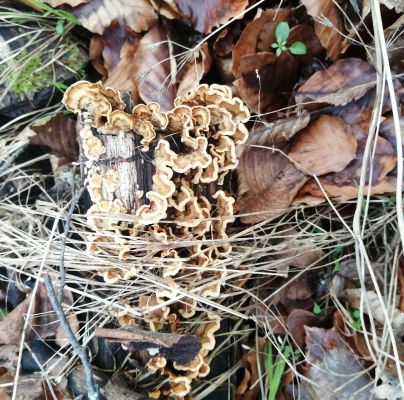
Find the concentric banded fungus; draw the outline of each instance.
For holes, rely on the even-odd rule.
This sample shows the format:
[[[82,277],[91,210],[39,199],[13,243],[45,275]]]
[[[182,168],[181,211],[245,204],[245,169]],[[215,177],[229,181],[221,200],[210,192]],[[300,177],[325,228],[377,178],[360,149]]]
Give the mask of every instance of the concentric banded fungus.
[[[125,112],[119,93],[98,83],[78,82],[67,90],[64,97],[65,106],[80,115],[83,126],[80,133],[83,154],[86,160],[86,182],[93,204],[88,211],[88,221],[99,239],[90,243],[89,251],[99,254],[113,255],[120,260],[137,258],[148,264],[148,272],[153,271],[168,284],[165,289],[150,296],[141,296],[133,307],[140,309],[151,329],[163,329],[173,323],[174,314],[176,326],[199,312],[195,298],[182,296],[181,302],[176,301],[178,293],[185,294],[191,290],[200,296],[213,297],[219,295],[226,273],[223,260],[232,250],[226,233],[228,225],[234,221],[232,195],[224,189],[225,177],[238,166],[236,147],[247,140],[248,132],[244,124],[250,117],[248,109],[240,99],[232,97],[230,88],[218,85],[201,85],[186,95],[175,100],[175,108],[163,113],[157,103],[136,105],[131,113]],[[174,369],[188,374],[176,374],[171,380],[172,396],[186,395],[190,389],[190,382],[194,377],[207,375],[209,368],[205,357],[212,346],[207,344],[203,353],[188,367],[177,365]],[[132,277],[130,267],[120,274],[118,266],[114,266],[109,273],[104,270],[99,273],[109,282]],[[149,365],[161,369],[162,363],[156,361]],[[141,267],[136,264],[131,271],[136,274]],[[115,235],[121,238],[118,242],[110,238]],[[192,245],[183,245],[186,240],[193,241]],[[212,324],[218,329],[219,319]],[[123,314],[118,319],[124,321]]]

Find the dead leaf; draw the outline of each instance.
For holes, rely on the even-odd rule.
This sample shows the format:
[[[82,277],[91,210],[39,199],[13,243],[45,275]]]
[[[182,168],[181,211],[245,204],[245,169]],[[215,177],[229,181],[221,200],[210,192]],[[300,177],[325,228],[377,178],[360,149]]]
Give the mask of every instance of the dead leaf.
[[[79,145],[77,139],[76,125],[75,121],[62,113],[58,113],[45,121],[36,124],[32,124],[29,128],[31,132],[29,138],[31,144],[50,147],[50,153],[58,158],[53,168],[55,172],[61,166],[78,160],[79,154]]]
[[[58,7],[62,5],[68,5],[72,7],[75,7],[81,4],[86,3],[89,1],[87,0],[43,0],[43,2],[48,4],[52,7],[54,8]]]
[[[194,28],[197,31],[205,34],[211,32],[212,28],[220,25],[228,21],[243,12],[250,2],[247,0],[206,0],[202,1],[186,0],[174,0],[177,7],[183,15],[191,21]]]
[[[35,295],[33,307],[29,319],[29,324],[25,336],[26,341],[38,339],[44,339],[55,334],[59,325],[59,321],[50,303],[45,286],[40,284]],[[27,312],[32,295],[31,294],[5,317],[0,323],[0,345],[18,344],[20,343]],[[65,290],[63,302],[69,304],[69,299]],[[72,303],[72,298],[70,298],[70,306]]]
[[[184,95],[191,90],[197,86],[198,86],[202,78],[209,70],[212,64],[212,58],[209,53],[208,43],[201,46],[199,60],[195,60],[195,62],[189,62],[178,74],[177,81],[179,81],[178,87],[177,91],[176,96],[180,96]]]
[[[289,154],[290,159],[296,163],[296,166],[306,174],[323,175],[332,172],[337,172],[341,171],[354,159],[357,148],[357,142],[349,126],[340,118],[327,115],[320,115],[320,117],[310,124],[298,134],[295,139]]]
[[[144,396],[140,394],[135,392],[133,389],[128,386],[128,382],[126,380],[123,376],[113,376],[107,383],[100,391],[103,397],[107,400],[118,400],[116,399],[125,400],[144,400]]]
[[[239,218],[245,223],[253,223],[276,218],[288,211],[290,205],[298,191],[308,179],[304,174],[295,167],[282,152],[287,150],[287,131],[279,128],[273,134],[271,129],[251,134],[249,139],[242,152],[237,170],[238,178],[238,199],[235,207],[239,214],[255,213],[250,215],[243,215]],[[304,118],[295,127],[296,131],[306,123],[308,119]],[[292,125],[297,121],[292,119]]]
[[[293,88],[298,78],[297,72],[299,68],[294,57],[288,52],[284,52],[278,57],[271,52],[258,52],[260,53],[246,55],[241,57],[238,72],[239,78],[233,83],[237,88],[241,98],[250,110],[259,114],[276,110],[284,107],[287,103]]]
[[[110,25],[114,19],[123,25],[127,25],[136,32],[141,32],[149,30],[153,24],[157,21],[157,16],[152,6],[148,0],[138,0],[134,1],[128,0],[91,0],[89,3],[81,5],[70,10],[80,21],[85,28],[94,33],[103,34],[104,29]]]
[[[173,84],[175,81],[175,71],[172,70],[172,66],[170,60],[172,53],[167,43],[159,43],[167,40],[167,35],[160,27],[156,25],[141,39],[136,55],[133,66],[134,75],[133,80],[136,84],[139,95],[144,102],[158,102],[163,110],[168,110],[172,108],[176,94],[176,89]]]
[[[136,97],[133,92],[136,92],[135,86],[132,80],[136,73],[136,62],[137,52],[141,39],[140,35],[129,29],[126,25],[123,29],[119,24],[115,31],[114,29],[114,34],[118,34],[118,38],[113,39],[114,35],[112,34],[104,34],[103,37],[108,39],[104,40],[104,45],[102,53],[104,64],[108,74],[108,78],[105,82],[105,85],[121,91],[131,91],[134,99]]]
[[[338,201],[346,201],[357,197],[363,161],[363,153],[366,143],[366,139],[357,140],[358,146],[357,153],[355,158],[343,171],[336,173],[331,173],[318,178],[323,189],[328,196]],[[396,189],[396,180],[394,176],[386,176],[396,167],[397,157],[393,147],[386,139],[378,136],[376,144],[376,150],[373,157],[372,168],[371,187],[370,194],[394,193]],[[303,186],[299,192],[297,197],[293,202],[299,204],[302,197],[309,195],[319,198],[324,198],[324,194],[320,187],[313,178]],[[368,193],[369,178],[369,174],[367,174],[365,193]]]
[[[235,42],[240,35],[240,23],[233,23],[230,28],[224,29],[220,31],[215,40],[213,44],[213,49],[215,54],[220,57],[232,56],[232,52],[234,51],[235,46]]]
[[[347,301],[350,307],[354,308],[359,309],[361,305],[361,295],[366,296],[367,301],[369,305],[369,310],[366,305],[366,301],[364,299],[364,307],[363,312],[370,315],[370,310],[373,317],[378,322],[383,326],[385,325],[385,316],[383,310],[382,305],[378,296],[374,291],[370,290],[364,291],[358,288],[356,289],[345,289],[342,293],[341,291],[340,297]],[[396,308],[393,313],[389,309],[388,313],[391,318],[391,323],[392,327],[398,329],[404,327],[404,313],[397,308]]]
[[[249,23],[242,32],[239,39],[234,47],[232,51],[232,62],[233,60],[232,72],[237,79],[240,75],[239,68],[242,57],[260,52],[265,52],[271,49],[271,45],[275,40],[275,33],[276,27],[280,21],[290,22],[290,8],[279,8],[281,9],[264,10],[260,16]]]
[[[150,0],[150,2],[158,14],[164,16],[165,18],[172,19],[176,19],[181,17],[181,14],[177,7],[175,3],[175,0]]]
[[[90,46],[90,60],[96,60],[101,59],[103,66],[106,70],[109,78],[121,61],[127,64],[127,68],[130,69],[130,65],[133,61],[132,59],[137,49],[141,36],[130,28],[129,26],[119,24],[116,20],[111,23],[111,25],[105,28],[103,35],[93,35],[91,40],[92,46]],[[126,74],[129,80],[131,78],[131,74]],[[102,42],[97,45],[97,41]],[[121,71],[122,74],[122,67],[120,67]]]
[[[302,383],[310,400],[316,400],[321,399],[325,400],[344,399],[366,400],[370,398],[370,379],[357,357],[351,350],[339,334],[333,329],[325,329],[314,327],[305,327],[307,348],[306,353],[306,358],[308,365],[304,370],[302,374],[311,380],[302,380]]]
[[[57,326],[56,322],[57,318],[47,297],[45,286],[42,283],[38,288],[34,301],[34,306],[30,318],[30,323],[26,335],[26,341],[41,338],[45,338],[55,333]],[[31,294],[2,320],[0,322],[0,344],[19,344],[20,342],[25,320],[25,316],[32,296]]]
[[[309,311],[304,309],[295,309],[290,312],[287,318],[286,323],[288,334],[290,334],[296,344],[300,348],[304,348],[305,342],[306,332],[304,328],[305,326],[310,327],[320,327],[325,328],[330,326],[330,316],[322,316],[316,315]]]
[[[376,73],[373,67],[368,63],[358,58],[348,58],[336,61],[327,69],[314,73],[299,89],[295,97],[297,103],[313,102],[322,103],[327,103],[335,105],[343,105],[354,99],[358,99],[364,95],[376,82]]]
[[[259,380],[264,367],[263,362],[263,358],[266,341],[263,337],[258,337],[257,344],[247,353],[243,355],[241,361],[244,366],[244,377],[235,390],[235,400],[255,400],[260,392],[260,385],[256,384]]]
[[[307,10],[308,14],[312,16],[314,20],[314,28],[322,46],[326,49],[328,57],[333,60],[334,60],[340,55],[342,46],[342,37],[341,33],[343,29],[343,21],[340,12],[337,8],[332,0],[302,0],[302,4],[304,4]]]
[[[402,1],[403,0],[380,0],[381,4],[384,4],[387,8],[392,9],[394,8],[397,14],[398,13],[404,12],[404,5]],[[370,0],[365,0],[366,2]]]

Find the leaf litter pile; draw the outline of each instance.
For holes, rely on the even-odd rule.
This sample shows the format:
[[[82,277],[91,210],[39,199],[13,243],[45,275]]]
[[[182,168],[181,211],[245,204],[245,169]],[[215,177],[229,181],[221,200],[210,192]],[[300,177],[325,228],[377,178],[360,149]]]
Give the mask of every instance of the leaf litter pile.
[[[108,399],[404,399],[404,276],[403,149],[404,3],[399,0],[312,0],[290,1],[252,0],[24,0],[0,3],[0,234],[0,399]]]

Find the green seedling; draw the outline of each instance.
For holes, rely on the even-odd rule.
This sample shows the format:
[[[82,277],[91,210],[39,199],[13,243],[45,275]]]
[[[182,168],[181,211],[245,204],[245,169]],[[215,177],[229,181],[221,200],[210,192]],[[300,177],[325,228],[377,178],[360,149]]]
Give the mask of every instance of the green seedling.
[[[312,312],[317,315],[321,314],[321,306],[315,302],[313,306]]]
[[[264,366],[267,374],[268,392],[268,400],[275,400],[277,395],[286,366],[286,360],[292,358],[296,360],[301,354],[300,350],[294,350],[289,344],[283,347],[282,354],[275,356],[273,352],[273,345],[271,341],[266,342],[265,351]]]
[[[362,326],[360,316],[360,310],[353,308],[351,308],[348,310],[351,317],[352,323],[353,328],[357,331],[361,331],[362,330]]]
[[[307,54],[307,46],[303,42],[299,41],[294,42],[287,48],[287,41],[289,37],[290,29],[288,23],[284,22],[281,22],[277,25],[275,33],[276,37],[276,42],[272,43],[272,48],[276,49],[276,55],[279,57],[283,52],[288,51],[295,55],[303,55]]]

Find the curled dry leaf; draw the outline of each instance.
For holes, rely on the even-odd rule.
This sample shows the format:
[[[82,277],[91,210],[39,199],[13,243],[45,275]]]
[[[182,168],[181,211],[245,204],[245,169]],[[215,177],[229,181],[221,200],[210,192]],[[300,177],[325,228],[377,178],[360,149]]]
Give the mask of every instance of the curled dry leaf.
[[[257,398],[260,390],[260,385],[255,383],[259,381],[263,368],[263,356],[266,342],[264,338],[259,337],[256,345],[247,353],[243,355],[241,361],[244,366],[244,376],[235,391],[235,400],[253,400]]]
[[[169,40],[167,35],[163,29],[158,26],[154,26],[141,40],[138,49],[135,54],[132,65],[133,81],[136,85],[139,97],[145,102],[158,102],[162,110],[170,110],[173,106],[175,97],[186,93],[197,86],[212,64],[207,45],[200,46],[199,55],[194,54],[184,66],[179,66],[174,58],[172,45],[168,43],[158,43]]]
[[[63,338],[63,334],[59,331],[59,321],[54,312],[48,297],[46,289],[44,285],[40,284],[35,294],[34,303],[25,337],[27,341],[38,339],[44,339],[50,336],[56,335],[57,340],[62,344],[66,339]],[[19,344],[20,342],[27,311],[31,300],[32,294],[31,294],[8,314],[4,319],[0,321],[0,345],[7,344]],[[79,324],[76,316],[71,312],[67,313],[68,320],[73,332],[77,332],[79,328]],[[64,290],[63,303],[69,305],[73,304],[73,299],[71,293]]]
[[[335,60],[340,55],[342,46],[342,37],[341,33],[343,29],[343,21],[340,12],[332,0],[302,0],[302,2],[305,6],[309,15],[310,15],[315,19],[314,26],[315,31],[322,45],[326,50],[329,58]]]
[[[248,0],[206,0],[202,1],[186,0],[174,0],[179,10],[186,18],[190,19],[195,30],[202,33],[210,33],[213,27],[218,26],[239,15],[245,10],[248,4]]]
[[[136,32],[148,31],[157,19],[157,15],[152,6],[148,0],[91,0],[90,2],[81,5],[72,9],[71,12],[78,18],[85,28],[94,33],[102,34],[105,28],[109,26],[113,20],[116,20],[124,25],[126,24]]]
[[[357,197],[363,161],[363,153],[366,143],[366,139],[360,139],[358,142],[358,148],[356,157],[345,169],[337,173],[333,173],[320,177],[319,181],[323,189],[328,196],[336,200],[341,201],[350,200]],[[397,160],[396,154],[392,145],[384,138],[378,137],[376,143],[376,150],[372,160],[372,179],[367,178],[365,188],[365,193],[368,193],[368,186],[371,180],[372,184],[370,190],[371,195],[375,194],[390,193],[395,192],[396,180],[394,176],[387,175],[395,168]],[[312,196],[319,198],[324,198],[324,194],[317,182],[313,178],[300,190],[297,197],[293,202],[298,205],[305,196]],[[303,202],[309,201],[309,197],[306,197]]]
[[[150,0],[150,2],[158,14],[163,16],[169,19],[174,19],[182,17],[175,3],[175,0]]]
[[[47,120],[30,126],[29,139],[32,144],[46,146],[50,148],[50,153],[56,157],[56,165],[53,166],[54,171],[58,168],[64,165],[78,160],[79,154],[79,146],[77,138],[76,127],[75,121],[62,113],[58,113]]]
[[[110,26],[105,28],[103,35],[93,35],[90,44],[90,59],[94,67],[107,81],[108,85],[118,90],[133,90],[133,84],[131,80],[133,74],[133,64],[134,58],[141,36],[126,25],[122,25],[117,21],[113,21]]]
[[[301,309],[294,309],[288,316],[286,321],[286,325],[288,332],[292,337],[294,341],[299,348],[304,348],[305,342],[306,332],[304,328],[305,326],[310,327],[319,327],[324,328],[329,327],[330,323],[330,318],[327,316],[322,316],[316,315],[311,312],[307,310]]]
[[[308,179],[304,174],[295,167],[282,152],[287,149],[287,139],[299,130],[307,125],[309,117],[305,114],[299,117],[283,120],[282,124],[274,125],[274,130],[268,129],[251,135],[249,140],[243,149],[237,170],[238,178],[238,199],[235,206],[240,214],[254,213],[256,214],[240,216],[243,223],[254,223],[268,219],[274,219],[287,211],[295,195]]]
[[[286,106],[293,88],[298,78],[298,66],[294,57],[288,52],[282,53],[279,57],[271,52],[258,52],[260,53],[246,55],[241,57],[238,72],[239,77],[234,83],[238,90],[240,96],[249,109],[257,113],[270,112]]]
[[[343,120],[337,117],[326,115],[322,115],[299,133],[295,139],[289,154],[290,159],[295,162],[297,167],[307,174],[322,175],[332,172],[337,172],[341,171],[354,159],[357,148],[357,141],[350,128]]]
[[[172,108],[176,94],[176,89],[174,85],[176,72],[174,66],[170,60],[173,55],[168,43],[157,43],[167,41],[167,36],[163,29],[156,25],[141,39],[136,55],[133,66],[134,75],[133,80],[136,84],[139,95],[144,102],[158,102],[163,110],[168,110]]]
[[[208,45],[205,44],[201,46],[199,59],[189,61],[182,70],[178,71],[178,76],[177,81],[179,82],[176,96],[183,96],[198,85],[202,78],[209,70],[212,64],[212,58],[209,53]]]
[[[310,400],[315,400],[319,399],[328,400],[333,400],[337,398],[349,398],[357,400],[366,400],[370,398],[370,379],[357,357],[351,350],[339,334],[333,329],[328,330],[314,327],[305,327],[307,348],[306,353],[306,357],[308,365],[302,373],[310,380],[302,380],[302,383]]]
[[[376,73],[373,67],[368,63],[358,58],[347,58],[335,62],[327,69],[315,73],[300,87],[295,97],[297,103],[310,102],[328,103],[335,105],[342,105],[348,103],[349,101],[358,99],[364,95],[376,82]]]
[[[369,315],[371,314],[375,320],[379,322],[383,327],[385,324],[385,315],[383,311],[383,307],[377,294],[373,291],[369,290],[364,292],[364,291],[358,288],[356,289],[346,289],[339,295],[349,303],[350,307],[358,309],[361,307],[361,296],[366,296],[366,299],[364,302],[364,307],[363,312]],[[392,314],[391,311],[385,303],[384,306],[387,310],[389,317],[391,317],[391,324],[393,328],[402,328],[404,325],[404,313],[397,308],[396,307]],[[368,310],[366,303],[367,299],[369,306]]]

